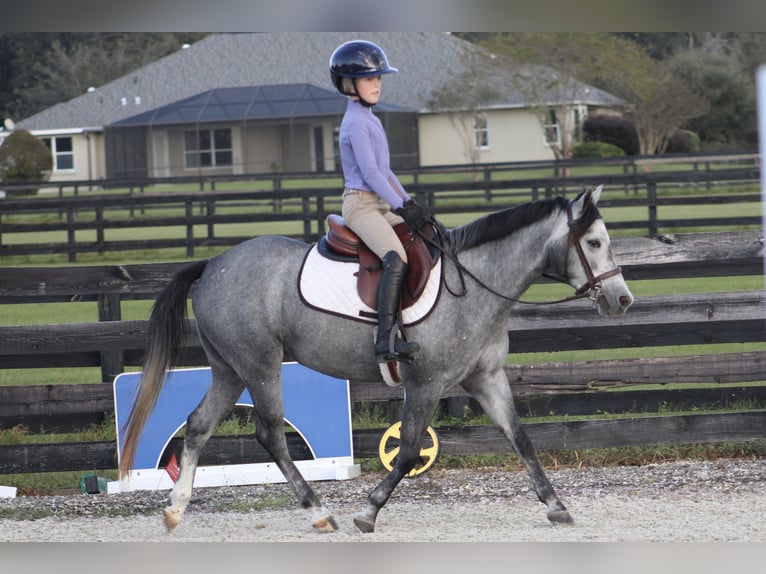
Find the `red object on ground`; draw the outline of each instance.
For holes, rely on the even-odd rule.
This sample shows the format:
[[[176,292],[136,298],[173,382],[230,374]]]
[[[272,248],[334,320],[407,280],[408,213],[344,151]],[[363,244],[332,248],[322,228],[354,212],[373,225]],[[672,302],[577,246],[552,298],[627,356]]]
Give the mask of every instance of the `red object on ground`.
[[[173,454],[166,465],[165,470],[175,484],[176,480],[177,481],[180,471],[175,454]]]

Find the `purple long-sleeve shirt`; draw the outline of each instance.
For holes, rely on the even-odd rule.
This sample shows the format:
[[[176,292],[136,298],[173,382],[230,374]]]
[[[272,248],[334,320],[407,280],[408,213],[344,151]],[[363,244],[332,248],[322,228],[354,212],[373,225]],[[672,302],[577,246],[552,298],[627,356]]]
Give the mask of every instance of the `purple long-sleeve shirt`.
[[[386,134],[380,121],[369,108],[354,100],[350,99],[340,127],[339,143],[345,188],[370,191],[375,193],[395,209],[401,207],[410,197],[390,168],[390,157]]]

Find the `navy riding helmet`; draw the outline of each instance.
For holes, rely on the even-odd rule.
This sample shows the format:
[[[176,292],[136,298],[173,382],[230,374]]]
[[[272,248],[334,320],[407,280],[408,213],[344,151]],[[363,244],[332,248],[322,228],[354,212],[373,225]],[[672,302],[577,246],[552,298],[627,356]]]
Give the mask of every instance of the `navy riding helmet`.
[[[341,78],[345,77],[354,79],[364,77],[374,76],[398,72],[397,68],[391,67],[385,54],[379,46],[371,42],[362,40],[358,40],[345,43],[336,48],[331,57],[329,62],[331,80],[339,92],[345,95],[353,95],[344,91]]]

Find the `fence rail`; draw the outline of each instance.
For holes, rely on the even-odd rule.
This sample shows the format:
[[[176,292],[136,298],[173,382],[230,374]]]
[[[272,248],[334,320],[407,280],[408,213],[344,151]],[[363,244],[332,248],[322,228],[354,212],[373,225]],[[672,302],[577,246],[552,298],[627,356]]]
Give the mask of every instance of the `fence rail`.
[[[691,171],[712,171],[733,166],[740,167],[758,166],[760,159],[758,151],[723,152],[722,153],[619,156],[606,158],[582,158],[563,160],[542,160],[469,164],[454,164],[402,169],[396,172],[405,176],[411,176],[416,184],[421,177],[459,173],[474,174],[475,179],[491,180],[494,172],[523,172],[531,170],[548,171],[551,177],[560,178],[572,170],[592,168],[618,170],[625,174],[650,171],[660,166],[672,164],[686,164],[692,166]],[[3,183],[3,191],[11,195],[15,192],[43,189],[56,192],[62,198],[65,190],[71,190],[75,196],[104,189],[126,189],[129,194],[140,193],[150,187],[183,185],[196,187],[200,191],[215,191],[218,185],[240,181],[261,182],[261,188],[277,191],[296,181],[339,180],[343,178],[340,172],[285,172],[234,174],[209,174],[203,169],[196,174],[187,176],[126,178],[88,180],[34,181],[22,183]]]
[[[525,423],[537,448],[560,449],[756,440],[766,438],[766,386],[743,384],[766,380],[766,349],[756,351],[699,354],[670,357],[508,364],[505,369],[515,388],[520,415],[623,413],[620,417]],[[126,368],[142,364],[147,321],[121,321],[121,300],[153,299],[183,263],[113,266],[49,268],[5,268],[0,276],[0,304],[59,301],[97,302],[100,319],[98,323],[0,326],[0,369],[89,366],[100,367],[104,382]],[[545,353],[551,350],[670,346],[694,344],[766,342],[766,323],[763,319],[766,292],[760,290],[734,293],[703,293],[639,298],[624,319],[599,319],[588,304],[578,301],[552,306],[517,306],[508,327],[511,352]],[[712,276],[763,275],[763,239],[760,230],[741,231],[614,238],[613,248],[627,280]],[[32,429],[44,426],[47,431],[97,420],[114,409],[111,384],[0,386],[0,428],[23,424]],[[116,453],[113,441],[83,443],[0,446],[0,474],[115,467]],[[443,454],[509,452],[509,447],[496,430],[485,427],[440,427],[438,431]],[[214,437],[203,457],[203,464],[225,464],[268,460],[252,437]],[[351,402],[400,401],[403,391],[375,382],[351,381]],[[354,429],[354,454],[361,458],[377,456],[377,445],[382,429]],[[206,364],[195,334],[189,335],[181,363],[187,366]],[[689,415],[690,409],[731,407],[744,404],[757,405],[734,412]],[[305,445],[292,436],[290,449],[296,457],[306,456]],[[616,386],[630,388],[636,385],[658,385],[658,390],[605,391]],[[468,400],[462,390],[456,387],[443,398]],[[728,383],[720,388],[692,388],[699,382]],[[663,390],[666,383],[689,383],[689,389]],[[662,417],[659,412],[676,409],[680,412]],[[175,438],[167,452],[179,448]]]
[[[140,182],[69,182],[76,190],[88,183],[93,187],[121,185],[131,191],[123,194],[79,194],[63,197],[64,183],[60,184],[58,196],[0,201],[0,255],[65,254],[72,263],[79,254],[176,248],[185,250],[186,256],[192,258],[199,247],[227,247],[247,239],[241,230],[225,233],[226,226],[257,223],[278,223],[293,226],[288,235],[311,243],[325,232],[325,216],[340,209],[339,174],[293,174],[293,188],[285,185],[291,176],[265,175],[151,179]],[[608,168],[622,167],[623,172],[599,175],[566,175],[569,170],[591,164],[573,161],[443,167],[411,172],[413,179],[407,190],[436,214],[485,213],[515,203],[556,195],[577,194],[583,187],[604,184],[606,189],[624,191],[624,196],[603,198],[601,207],[641,207],[646,209],[646,218],[610,221],[611,230],[635,230],[653,236],[664,230],[686,228],[760,226],[760,209],[753,209],[753,216],[677,218],[662,216],[661,210],[668,207],[760,203],[758,156],[742,154],[734,156],[687,156],[675,158],[600,160],[599,165]],[[653,166],[661,166],[669,160],[690,162],[696,169],[677,171],[641,171],[651,159]],[[108,236],[130,229],[157,229],[157,236],[144,239],[112,238]],[[519,177],[518,172],[539,165],[558,174],[554,177]],[[662,190],[682,186],[697,190],[700,196],[664,196]],[[458,172],[469,174],[466,179],[428,182],[429,176]],[[215,191],[215,184],[236,182],[251,187],[245,191]],[[181,186],[197,182],[199,192],[164,191],[162,186]],[[308,187],[308,177],[333,184],[325,187]],[[715,194],[715,189],[723,187],[741,189],[742,193]],[[63,239],[39,240],[41,232],[60,234]],[[162,237],[159,229],[178,228],[172,237]],[[32,222],[21,217],[34,215]],[[204,192],[206,183],[212,189]],[[151,186],[152,193],[143,192]]]

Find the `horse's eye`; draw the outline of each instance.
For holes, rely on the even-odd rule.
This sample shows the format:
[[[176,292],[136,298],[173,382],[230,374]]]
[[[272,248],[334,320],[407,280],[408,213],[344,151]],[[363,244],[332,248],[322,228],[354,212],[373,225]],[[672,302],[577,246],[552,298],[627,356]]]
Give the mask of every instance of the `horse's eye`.
[[[598,240],[594,240],[588,240],[588,243],[591,248],[595,249],[599,249],[601,246],[601,242]]]

